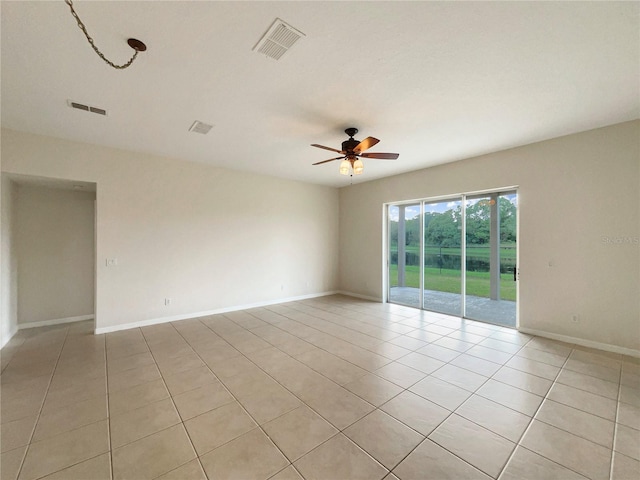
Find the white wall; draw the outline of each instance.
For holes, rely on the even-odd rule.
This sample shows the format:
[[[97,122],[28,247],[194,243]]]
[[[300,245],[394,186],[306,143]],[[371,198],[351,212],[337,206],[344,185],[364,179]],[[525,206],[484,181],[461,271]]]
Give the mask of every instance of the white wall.
[[[1,234],[0,273],[1,306],[0,311],[0,348],[7,343],[17,330],[17,256],[15,251],[13,211],[15,200],[15,186],[11,180],[3,175],[1,181],[1,197],[0,230]]]
[[[336,289],[338,276],[338,193],[336,189],[217,168],[195,163],[95,146],[2,129],[2,170],[10,173],[93,182],[97,183],[97,329],[107,329],[149,320],[183,317],[202,312],[322,293]],[[109,267],[105,265],[106,258],[117,258],[118,266]],[[172,298],[171,306],[164,306],[164,298]]]
[[[340,286],[342,290],[377,298],[383,297],[382,232],[384,203],[519,185],[519,254],[520,260],[519,311],[521,328],[542,331],[640,351],[640,120],[564,137],[445,165],[340,189]],[[572,315],[579,315],[579,323],[571,322]]]
[[[15,238],[17,247],[18,277],[17,289],[18,297],[18,325],[89,316],[94,315],[94,274],[95,266],[94,243],[94,209],[95,193],[28,185],[18,183],[14,214]]]

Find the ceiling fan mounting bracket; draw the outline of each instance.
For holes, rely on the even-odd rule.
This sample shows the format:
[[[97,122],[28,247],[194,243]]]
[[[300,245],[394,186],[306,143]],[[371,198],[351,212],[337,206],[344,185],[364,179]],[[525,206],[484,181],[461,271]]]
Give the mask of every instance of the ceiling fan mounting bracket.
[[[356,128],[351,127],[346,129],[345,128],[345,132],[349,137],[353,138],[358,132],[358,129]]]

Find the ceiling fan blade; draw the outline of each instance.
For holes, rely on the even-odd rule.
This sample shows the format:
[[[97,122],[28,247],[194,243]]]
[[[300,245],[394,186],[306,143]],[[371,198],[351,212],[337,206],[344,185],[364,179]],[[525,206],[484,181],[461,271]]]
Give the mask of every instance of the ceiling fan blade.
[[[311,165],[317,165],[329,162],[340,159],[344,158],[344,156],[340,156],[342,157],[338,157],[330,159],[327,160],[314,163]]]
[[[380,142],[379,141],[379,140],[373,137],[367,137],[362,141],[354,148],[354,152],[359,153],[357,152],[362,152],[370,148]]]
[[[358,156],[364,157],[362,158],[381,159],[394,160],[398,158],[400,154],[394,153],[363,153]]]
[[[331,151],[343,154],[347,152],[345,152],[329,147],[324,146],[316,144],[311,144],[311,146],[322,149]]]

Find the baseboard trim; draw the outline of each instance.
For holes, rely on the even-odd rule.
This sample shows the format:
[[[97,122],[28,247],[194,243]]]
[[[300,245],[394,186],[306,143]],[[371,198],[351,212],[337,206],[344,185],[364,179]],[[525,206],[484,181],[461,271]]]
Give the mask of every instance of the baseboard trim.
[[[615,345],[583,339],[581,338],[564,335],[528,328],[519,328],[519,331],[525,333],[573,344],[602,350],[615,353],[636,357],[640,357],[640,350],[632,349]]]
[[[261,307],[278,304],[314,298],[332,295],[339,293],[336,290],[317,293],[266,301],[221,308],[207,311],[196,312],[190,313],[144,320],[130,323],[98,328],[95,329],[95,334],[102,334],[160,324],[176,321],[191,319],[212,315],[226,313],[235,311]]]
[[[336,292],[337,293],[343,295],[361,299],[365,300],[374,301],[372,302],[382,303],[382,299],[370,296],[368,296],[348,291],[345,291],[341,290]]]
[[[14,327],[4,334],[3,334],[2,338],[2,342],[0,346],[0,349],[4,347],[13,337],[18,331],[18,328],[16,324]]]
[[[82,321],[95,319],[93,315],[81,315],[83,316],[78,316],[56,319],[18,324],[18,330],[48,326],[63,324]]]

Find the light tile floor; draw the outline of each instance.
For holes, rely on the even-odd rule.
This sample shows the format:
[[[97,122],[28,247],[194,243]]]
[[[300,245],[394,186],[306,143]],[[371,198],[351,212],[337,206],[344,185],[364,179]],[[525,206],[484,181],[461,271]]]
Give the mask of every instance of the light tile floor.
[[[2,351],[1,430],[1,476],[2,480],[197,479],[448,479],[640,479],[640,360],[534,337],[509,329],[389,304],[380,304],[333,296],[94,336],[89,322],[20,331]]]

